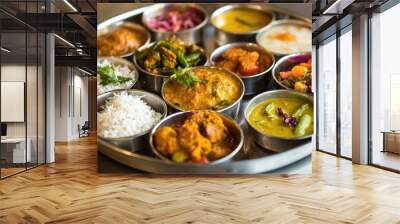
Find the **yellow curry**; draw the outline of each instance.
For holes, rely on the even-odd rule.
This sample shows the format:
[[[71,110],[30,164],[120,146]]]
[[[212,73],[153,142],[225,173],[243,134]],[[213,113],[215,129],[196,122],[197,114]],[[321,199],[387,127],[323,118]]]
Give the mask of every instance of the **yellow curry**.
[[[266,135],[284,138],[295,138],[309,135],[313,133],[313,108],[311,104],[296,98],[276,98],[274,99],[270,99],[260,103],[253,108],[251,110],[247,118],[251,126]]]
[[[222,119],[218,113],[210,111],[199,111],[191,113],[185,120],[170,125],[162,127],[156,130],[154,137],[154,144],[157,151],[168,158],[176,162],[184,162],[205,163],[219,159],[227,155],[233,151],[237,144],[237,143]]]
[[[272,20],[271,16],[267,13],[259,10],[247,8],[235,8],[228,11],[224,12],[213,20],[214,25],[222,30],[227,32],[238,33],[242,33],[251,32],[259,29],[269,24]]]
[[[173,77],[166,82],[163,90],[164,98],[171,104],[182,110],[188,111],[191,110],[219,110],[231,105],[240,98],[242,92],[242,88],[239,78],[225,70],[212,67],[199,67],[188,70],[194,74],[190,75],[196,77],[189,77],[190,80],[194,79],[198,80],[193,84],[189,86],[181,84],[177,76]]]

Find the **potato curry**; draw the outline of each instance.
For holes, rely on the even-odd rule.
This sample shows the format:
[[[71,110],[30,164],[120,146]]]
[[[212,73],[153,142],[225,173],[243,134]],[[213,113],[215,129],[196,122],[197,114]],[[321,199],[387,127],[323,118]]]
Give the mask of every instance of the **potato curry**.
[[[224,68],[237,74],[241,76],[251,76],[260,73],[264,71],[271,66],[272,62],[271,57],[267,55],[256,50],[253,50],[239,47],[237,48],[232,48],[225,51],[221,56],[216,59],[216,66]]]
[[[198,111],[192,113],[185,119],[177,123],[157,129],[154,136],[154,142],[156,150],[166,157],[176,162],[182,162],[205,163],[219,159],[227,155],[233,151],[237,144],[237,143],[222,119],[218,113],[211,111]]]
[[[179,71],[166,82],[163,90],[164,98],[171,104],[182,110],[219,110],[231,105],[240,98],[243,90],[239,80],[236,76],[222,69],[210,67],[199,67],[195,68],[189,69]]]

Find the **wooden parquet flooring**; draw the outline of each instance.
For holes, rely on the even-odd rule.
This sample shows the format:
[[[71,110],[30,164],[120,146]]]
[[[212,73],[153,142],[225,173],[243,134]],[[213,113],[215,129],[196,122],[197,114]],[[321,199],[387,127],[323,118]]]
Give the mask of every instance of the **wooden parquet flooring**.
[[[318,152],[313,155],[313,175],[273,176],[208,177],[164,177],[113,174],[97,174],[96,169],[96,142],[94,137],[67,144],[57,144],[56,163],[40,167],[7,179],[0,181],[0,223],[160,223],[310,223],[400,223],[400,175],[367,166],[352,165],[351,162]]]

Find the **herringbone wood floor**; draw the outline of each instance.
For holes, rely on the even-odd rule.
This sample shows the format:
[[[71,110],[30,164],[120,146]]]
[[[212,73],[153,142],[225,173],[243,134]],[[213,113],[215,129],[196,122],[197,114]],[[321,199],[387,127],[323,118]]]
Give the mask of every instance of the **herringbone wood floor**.
[[[371,167],[354,165],[347,161],[317,152],[313,156],[313,175],[233,177],[163,177],[108,174],[97,174],[96,169],[96,143],[94,138],[86,138],[85,140],[57,145],[57,163],[43,166],[4,180],[0,182],[0,223],[158,223],[328,223],[400,223],[400,175]]]

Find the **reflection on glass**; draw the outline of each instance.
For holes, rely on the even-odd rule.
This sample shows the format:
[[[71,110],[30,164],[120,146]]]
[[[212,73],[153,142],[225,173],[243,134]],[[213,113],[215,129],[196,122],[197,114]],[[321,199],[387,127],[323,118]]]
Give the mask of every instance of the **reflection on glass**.
[[[400,46],[398,43],[398,31],[392,28],[397,25],[400,20],[400,5],[397,5],[392,8],[380,14],[375,15],[371,20],[372,30],[372,54],[371,101],[371,119],[372,123],[371,127],[372,141],[372,163],[400,171],[400,133],[388,133],[385,140],[382,132],[400,131],[400,70],[398,53],[400,52]],[[384,145],[386,142],[386,148]]]
[[[351,30],[341,35],[340,40],[340,100],[340,104],[341,138],[341,145],[340,149],[341,151],[341,155],[347,157],[352,158],[352,34]]]
[[[5,51],[1,51],[2,56],[1,67],[1,122],[5,130],[2,137],[1,144],[1,173],[2,177],[8,176],[22,171],[26,169],[26,162],[30,162],[31,157],[30,142],[27,145],[26,136],[25,103],[26,75],[26,36],[25,32],[15,32],[11,33],[1,33],[1,41],[2,47],[9,49],[9,52]]]
[[[325,44],[319,46],[318,51],[318,95],[318,122],[319,126],[318,135],[318,146],[320,150],[326,151],[332,153],[336,153],[336,41],[335,39]]]

